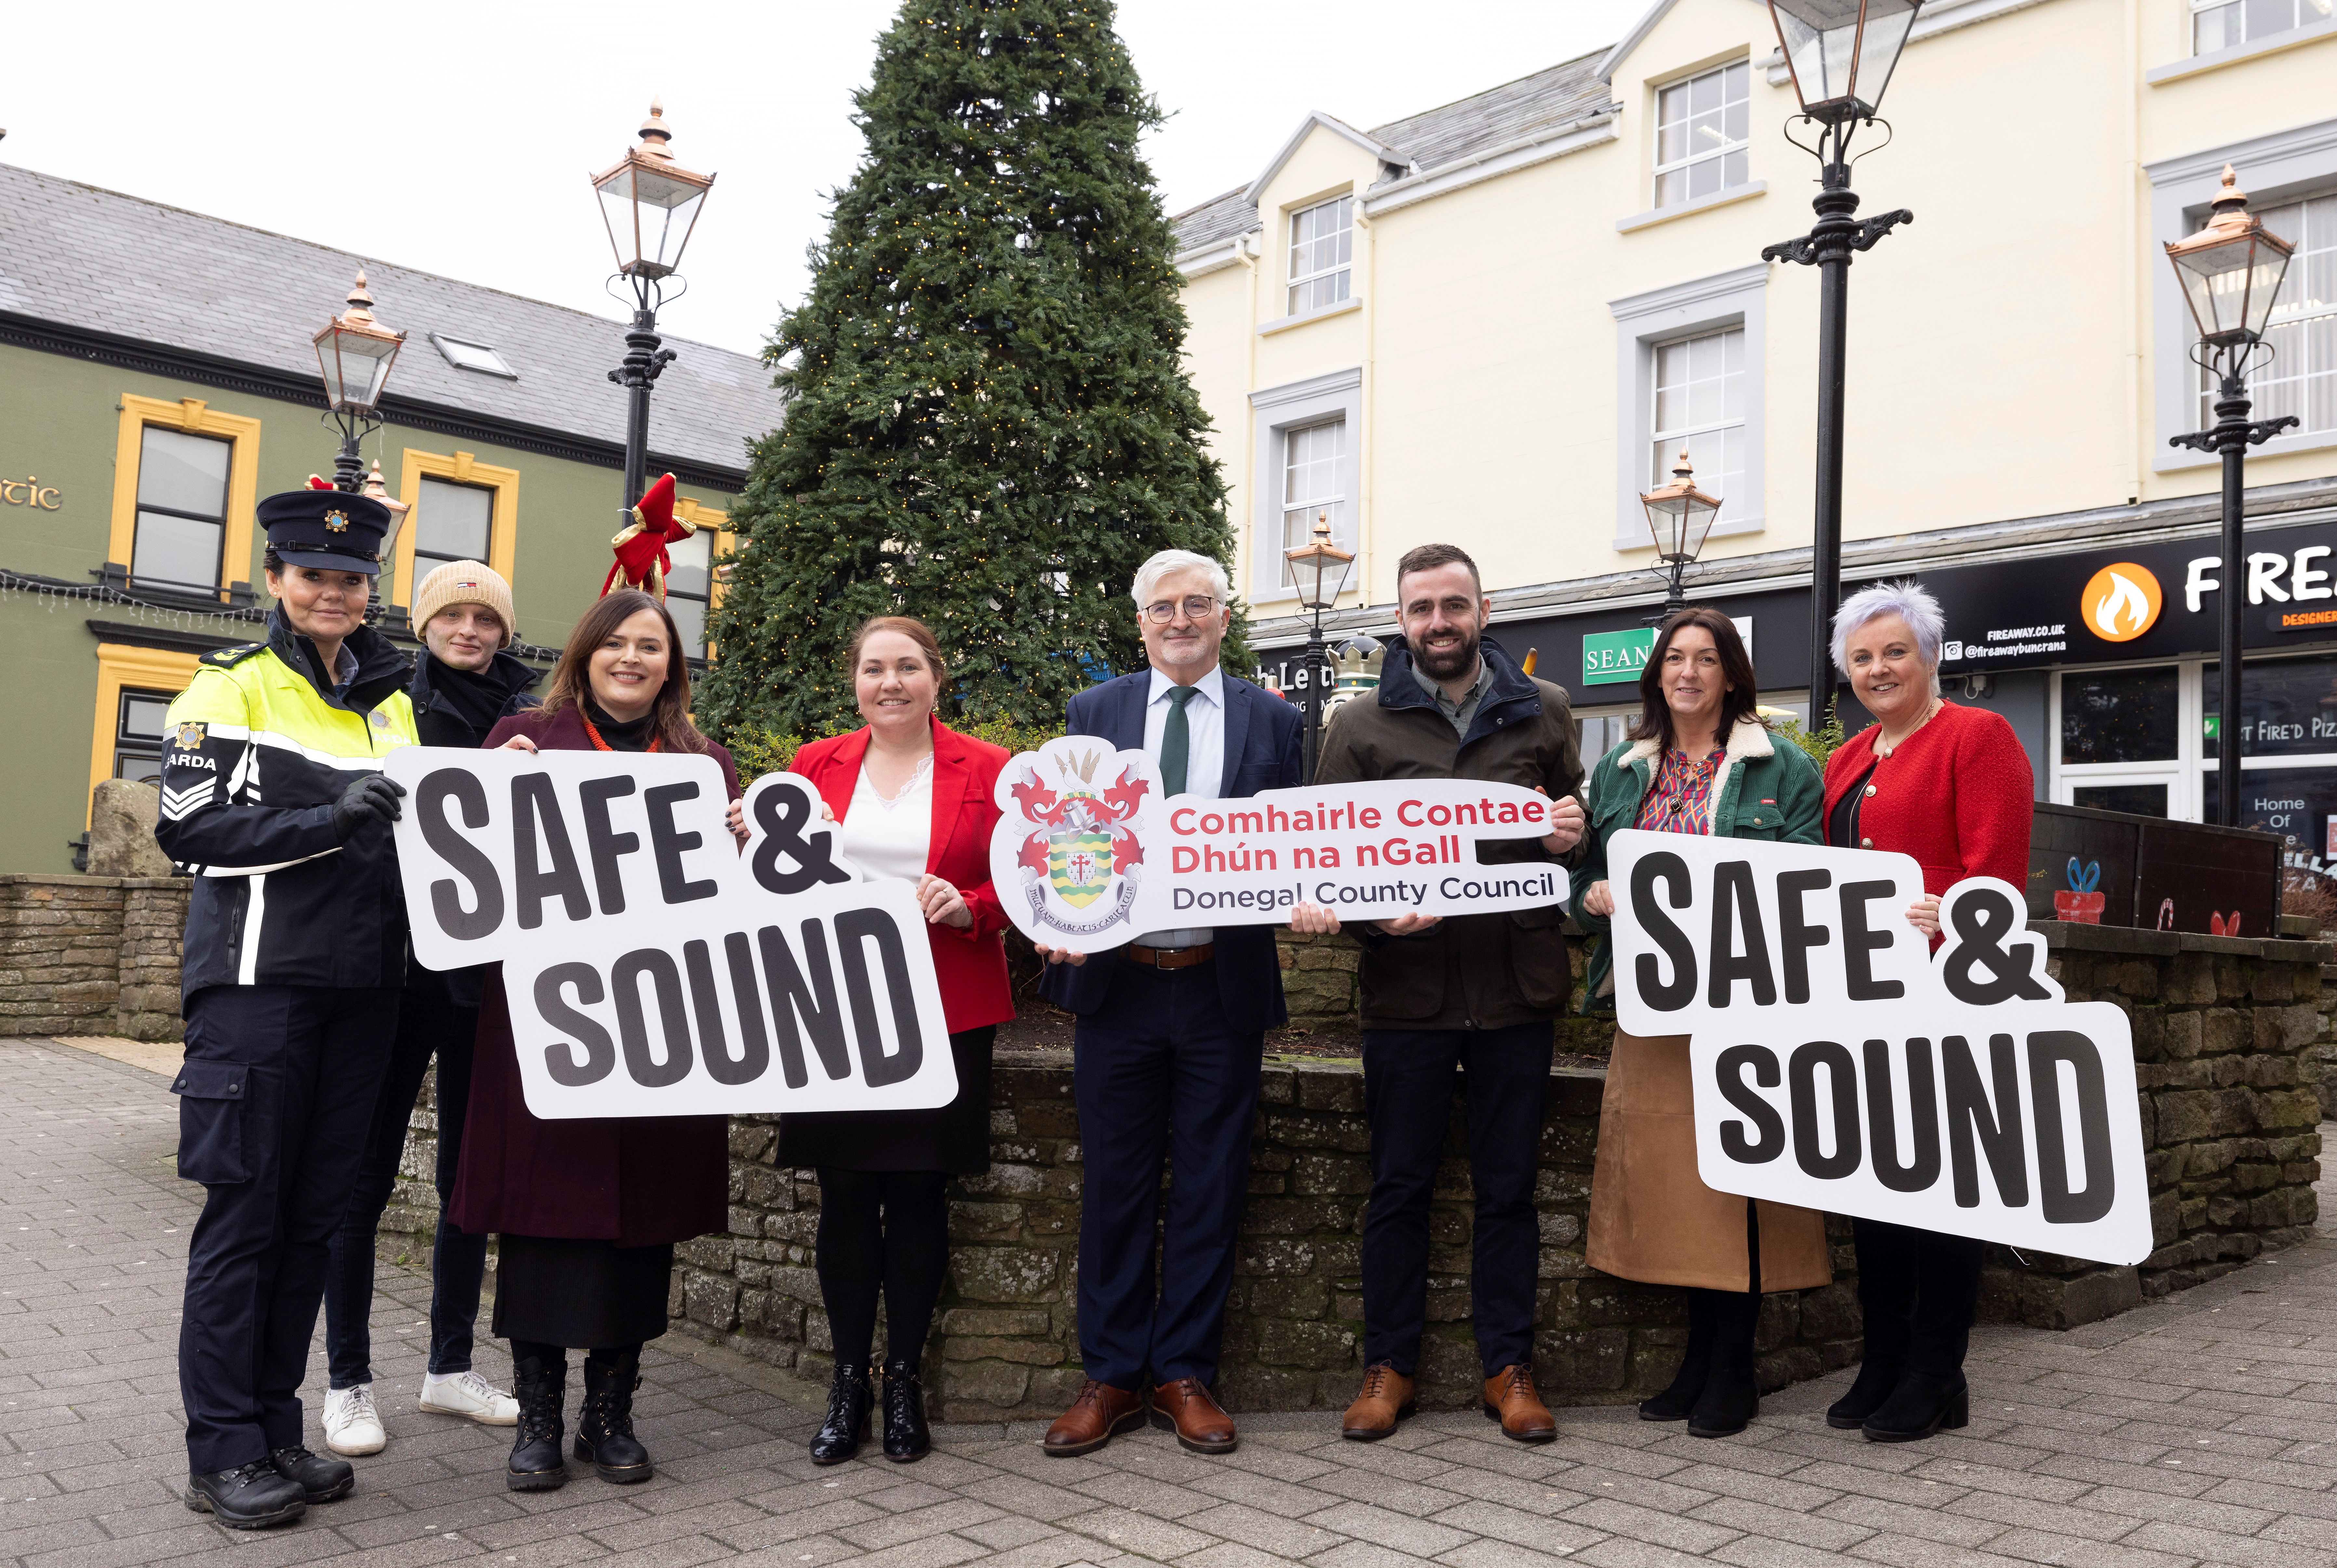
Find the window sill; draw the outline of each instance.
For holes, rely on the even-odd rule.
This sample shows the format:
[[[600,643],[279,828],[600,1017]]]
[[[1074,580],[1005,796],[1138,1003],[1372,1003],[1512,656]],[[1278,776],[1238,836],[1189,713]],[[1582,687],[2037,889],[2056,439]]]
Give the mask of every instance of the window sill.
[[[1262,324],[1255,329],[1258,336],[1268,336],[1358,309],[1363,304],[1362,297],[1354,296],[1337,303],[1297,315],[1289,316]]]
[[[2259,39],[2193,56],[2145,71],[2146,84],[2155,86],[2198,75],[2337,35],[2337,18],[2266,35]]]
[[[1755,180],[1740,186],[1731,187],[1707,196],[1656,209],[1618,220],[1616,226],[1618,232],[1631,232],[1761,195],[1765,191],[1765,181]]]

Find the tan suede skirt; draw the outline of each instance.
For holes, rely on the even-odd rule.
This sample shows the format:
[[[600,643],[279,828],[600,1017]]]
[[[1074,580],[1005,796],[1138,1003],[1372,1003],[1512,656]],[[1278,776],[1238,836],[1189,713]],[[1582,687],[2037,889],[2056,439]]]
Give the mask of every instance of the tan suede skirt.
[[[1753,1200],[1757,1210],[1763,1291],[1820,1288],[1833,1281],[1823,1213],[1719,1192],[1703,1184],[1697,1174],[1688,1037],[1639,1037],[1617,1030],[1602,1102],[1586,1251],[1587,1263],[1612,1276],[1645,1283],[1741,1291],[1750,1289],[1746,1205]]]

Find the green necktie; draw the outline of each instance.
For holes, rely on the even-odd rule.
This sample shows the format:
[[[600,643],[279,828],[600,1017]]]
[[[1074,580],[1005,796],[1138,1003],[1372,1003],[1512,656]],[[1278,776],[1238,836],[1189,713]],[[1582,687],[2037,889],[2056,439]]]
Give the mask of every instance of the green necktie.
[[[1185,792],[1190,748],[1190,728],[1186,708],[1198,692],[1197,686],[1174,686],[1168,695],[1173,706],[1166,722],[1159,761],[1166,797]]]

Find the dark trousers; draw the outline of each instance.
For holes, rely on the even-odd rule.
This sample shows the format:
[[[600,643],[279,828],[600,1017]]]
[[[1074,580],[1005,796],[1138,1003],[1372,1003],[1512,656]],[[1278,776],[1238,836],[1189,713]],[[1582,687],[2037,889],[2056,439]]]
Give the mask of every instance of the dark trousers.
[[[1087,1377],[1121,1389],[1138,1389],[1148,1374],[1156,1381],[1215,1377],[1249,1165],[1249,1152],[1259,1088],[1263,1034],[1234,1032],[1227,1024],[1213,963],[1171,971],[1151,970],[1103,953],[1088,962],[1118,965],[1103,1006],[1080,1020],[1075,1034],[1074,1088],[1083,1165],[1077,1325]],[[1156,1294],[1154,1259],[1164,1155],[1171,1175]]]
[[[458,1168],[478,1008],[455,1004],[435,976],[404,992],[395,1042],[356,1184],[342,1223],[329,1242],[330,1260],[325,1300],[326,1338],[331,1388],[340,1389],[372,1382],[369,1327],[375,1280],[375,1236],[396,1182],[412,1112],[434,1054],[437,1059],[435,1186],[439,1212],[433,1246],[428,1371],[444,1376],[469,1370],[486,1251],[486,1236],[467,1234],[447,1221],[445,1209]]]
[[[1363,1034],[1365,1102],[1371,1138],[1372,1186],[1363,1237],[1365,1365],[1386,1361],[1406,1377],[1416,1371],[1425,1315],[1431,1198],[1447,1136],[1456,1067],[1463,1073],[1474,1214],[1472,1291],[1475,1335],[1487,1377],[1513,1364],[1530,1364],[1540,1240],[1534,1197],[1542,1110],[1554,1047],[1550,1024],[1479,1031],[1365,1030]]]
[[[396,988],[337,989],[304,986],[219,986],[199,993],[188,1011],[185,1063],[173,1088],[181,1094],[180,1174],[207,1186],[205,1205],[190,1240],[180,1350],[180,1371],[191,1471],[203,1473],[240,1466],[304,1440],[299,1394],[328,1269],[328,1243],[346,1213],[396,1027],[401,993]]]
[[[1985,1241],[1858,1217],[1853,1223],[1864,1338],[1864,1359],[1878,1366],[1896,1366],[1944,1377],[1961,1374],[1976,1305]]]
[[[940,1171],[875,1171],[821,1166],[817,1170],[822,1201],[816,1234],[816,1269],[836,1363],[865,1367],[871,1358],[879,1295],[886,1314],[886,1360],[903,1359],[916,1369],[946,1275],[948,1256],[946,1174]]]

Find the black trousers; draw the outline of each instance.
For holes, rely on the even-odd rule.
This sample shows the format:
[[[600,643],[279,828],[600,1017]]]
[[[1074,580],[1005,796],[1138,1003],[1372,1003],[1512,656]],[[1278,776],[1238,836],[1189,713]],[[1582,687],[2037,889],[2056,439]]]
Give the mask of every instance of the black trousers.
[[[1216,1377],[1240,1219],[1248,1184],[1250,1148],[1261,1076],[1263,1034],[1237,1032],[1228,1027],[1213,963],[1168,971],[1143,968],[1105,953],[1088,962],[1118,965],[1104,1005],[1077,1023],[1073,1088],[1084,1161],[1078,1284],[1078,1331],[1086,1376],[1116,1387],[1137,1390],[1148,1376],[1157,1381]],[[1160,1225],[1164,1156],[1170,1174],[1165,1227]]]
[[[479,1008],[455,1004],[440,976],[433,975],[404,992],[395,1042],[357,1178],[345,1218],[331,1241],[325,1311],[330,1387],[337,1390],[372,1382],[370,1318],[374,1291],[376,1232],[395,1187],[413,1107],[435,1054],[437,1062],[435,1186],[438,1214],[432,1255],[429,1373],[447,1376],[470,1369],[488,1238],[464,1232],[449,1222],[445,1212],[458,1169]]]
[[[886,1315],[886,1360],[905,1359],[913,1369],[918,1366],[945,1277],[948,1256],[946,1174],[939,1171],[865,1171],[817,1166],[822,1204],[816,1235],[817,1273],[836,1362],[865,1367],[871,1358],[877,1305],[881,1294]]]
[[[1967,1352],[1986,1242],[1859,1217],[1853,1223],[1864,1337],[1864,1361],[1943,1377],[1960,1374]]]
[[[1472,1302],[1475,1334],[1486,1377],[1530,1360],[1540,1241],[1534,1194],[1542,1112],[1554,1046],[1552,1026],[1538,1023],[1497,1030],[1364,1030],[1364,1091],[1371,1141],[1372,1185],[1363,1237],[1364,1365],[1386,1361],[1405,1377],[1416,1371],[1426,1306],[1431,1199],[1447,1134],[1457,1067],[1465,1089],[1471,1177],[1474,1198]]]
[[[328,1242],[347,1211],[396,1027],[401,993],[396,988],[337,989],[304,986],[219,986],[199,993],[188,1010],[185,1062],[172,1087],[181,1097],[180,1175],[207,1186],[205,1205],[190,1240],[180,1350],[180,1370],[191,1470],[200,1474],[239,1466],[304,1440],[300,1388],[326,1279]]]

